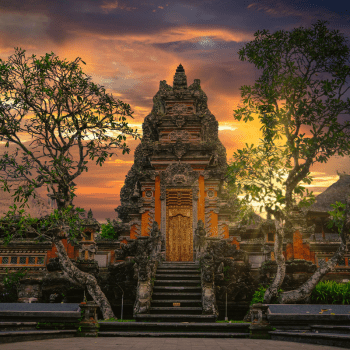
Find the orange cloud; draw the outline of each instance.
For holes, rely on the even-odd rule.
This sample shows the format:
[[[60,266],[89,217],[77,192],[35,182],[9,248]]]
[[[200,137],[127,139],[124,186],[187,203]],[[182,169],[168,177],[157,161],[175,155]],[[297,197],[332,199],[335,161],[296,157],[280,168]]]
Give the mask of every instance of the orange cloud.
[[[129,7],[125,5],[121,4],[119,4],[119,1],[107,2],[105,1],[100,7],[106,12],[108,12],[115,9],[119,9],[129,11],[137,9],[136,7]]]

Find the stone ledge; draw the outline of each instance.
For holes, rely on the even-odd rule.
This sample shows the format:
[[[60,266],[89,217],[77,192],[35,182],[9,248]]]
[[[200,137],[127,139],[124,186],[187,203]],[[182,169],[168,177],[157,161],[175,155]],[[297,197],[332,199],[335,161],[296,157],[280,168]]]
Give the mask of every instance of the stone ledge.
[[[290,332],[274,331],[270,331],[271,339],[276,340],[289,341],[301,343],[306,343],[322,345],[333,346],[337,346],[346,348],[350,348],[350,334],[329,334],[325,333],[305,332]]]
[[[76,330],[54,330],[42,331],[44,330],[33,331],[27,330],[29,331],[10,331],[0,332],[0,343],[4,344],[5,343],[10,343],[27,341],[40,340],[51,339],[64,338],[75,337],[76,333]]]

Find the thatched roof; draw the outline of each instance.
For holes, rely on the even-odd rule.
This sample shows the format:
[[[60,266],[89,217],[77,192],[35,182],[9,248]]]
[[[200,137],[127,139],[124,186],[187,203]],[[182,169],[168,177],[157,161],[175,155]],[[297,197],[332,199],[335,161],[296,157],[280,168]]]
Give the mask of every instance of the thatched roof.
[[[350,175],[344,174],[339,174],[339,180],[326,189],[326,190],[317,196],[315,203],[308,208],[308,213],[326,213],[332,210],[331,204],[333,204],[337,201],[341,202],[345,204],[347,197],[350,193]]]
[[[251,230],[255,230],[259,228],[260,224],[265,220],[262,217],[255,213],[253,213],[250,221],[249,224],[246,222],[241,221],[237,223],[231,223],[230,222],[229,227],[233,229],[238,229],[242,227],[244,227],[247,231]]]

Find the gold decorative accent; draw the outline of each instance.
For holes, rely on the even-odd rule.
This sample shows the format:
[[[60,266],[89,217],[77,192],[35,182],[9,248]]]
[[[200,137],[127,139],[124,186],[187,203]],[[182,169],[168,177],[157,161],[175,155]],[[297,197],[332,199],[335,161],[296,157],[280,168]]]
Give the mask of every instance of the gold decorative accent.
[[[173,303],[173,307],[180,307],[181,304],[179,303]]]
[[[192,190],[184,189],[177,189],[175,190],[167,190],[167,211],[166,220],[167,224],[166,239],[166,261],[193,261],[193,244],[192,221]]]

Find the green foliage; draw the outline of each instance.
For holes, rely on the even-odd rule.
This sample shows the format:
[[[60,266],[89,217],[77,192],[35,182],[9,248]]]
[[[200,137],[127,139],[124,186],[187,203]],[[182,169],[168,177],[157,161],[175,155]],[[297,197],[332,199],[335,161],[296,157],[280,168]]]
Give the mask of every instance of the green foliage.
[[[252,305],[256,303],[263,303],[264,299],[264,296],[267,289],[267,287],[265,287],[262,285],[260,285],[258,289],[255,292],[251,301],[250,305]],[[278,294],[282,293],[283,291],[284,290],[280,289],[278,290]],[[276,300],[272,303],[277,303],[277,298],[274,299]]]
[[[261,285],[260,285],[258,289],[255,292],[251,301],[250,305],[258,303],[263,303],[265,293],[267,288]]]
[[[20,280],[25,276],[26,276],[27,272],[23,270],[15,272],[10,273],[9,274],[7,268],[6,270],[6,274],[4,277],[2,282],[4,287],[3,291],[0,295],[0,302],[2,303],[17,302],[18,297],[17,294],[17,287],[19,283]]]
[[[334,281],[320,281],[316,286],[313,291],[311,295],[311,304],[350,304],[350,282],[346,283],[338,283]],[[267,288],[261,285],[255,292],[252,299],[250,305],[257,303],[263,303],[264,297],[265,292]],[[278,293],[282,293],[284,291],[280,289]],[[274,302],[277,303],[277,298]]]
[[[327,280],[329,281],[322,281],[317,284],[311,295],[311,302],[317,304],[350,304],[350,282],[346,283],[336,283],[338,282]]]
[[[224,266],[223,269],[224,279],[227,283],[230,279],[229,278],[229,274],[230,266]]]
[[[81,65],[85,63],[78,57],[72,62],[62,60],[52,52],[41,57],[31,56],[26,58],[26,51],[16,47],[14,54],[6,61],[0,60],[0,141],[5,142],[5,149],[11,144],[17,147],[11,155],[7,150],[0,155],[0,183],[3,190],[9,192],[14,185],[7,182],[10,178],[19,180],[13,193],[14,203],[20,202],[19,210],[24,207],[31,196],[35,197],[35,189],[45,186],[57,201],[59,211],[72,205],[75,189],[74,179],[89,169],[87,165],[89,158],[101,166],[107,158],[116,155],[115,150],[121,150],[123,154],[130,152],[126,141],[128,136],[135,139],[139,138],[137,131],[130,128],[127,121],[127,117],[133,118],[130,106],[107,93],[104,87],[93,83],[91,78],[82,71]],[[51,230],[51,237],[53,232],[60,233],[59,226],[67,226],[67,236],[73,235],[75,219],[67,212],[63,215],[57,211],[44,224],[45,228]],[[5,231],[7,235],[6,242],[24,233],[10,228],[18,208],[15,204],[10,210],[6,218]],[[27,216],[16,226],[21,228],[30,227],[38,232],[41,226],[34,227],[36,223]],[[23,141],[22,134],[28,135],[32,142]]]
[[[350,50],[343,35],[336,31],[330,31],[326,26],[327,21],[318,21],[311,29],[300,27],[288,32],[281,30],[271,34],[266,30],[256,32],[254,41],[249,42],[239,52],[239,56],[242,61],[247,60],[263,71],[261,76],[253,86],[242,86],[240,90],[244,106],[234,110],[234,118],[239,121],[250,122],[257,116],[262,126],[261,130],[263,135],[257,146],[249,145],[235,152],[229,167],[228,176],[233,190],[241,199],[243,205],[256,201],[260,203],[260,210],[264,209],[272,214],[288,216],[286,208],[298,203],[300,207],[307,206],[314,202],[314,195],[305,188],[304,184],[311,184],[310,167],[316,162],[323,163],[336,154],[341,156],[350,155],[350,136],[347,132],[350,126],[350,122],[340,118],[342,114],[348,114],[350,110],[350,99],[341,99],[347,87],[347,80],[350,75]]]
[[[107,218],[107,224],[101,224],[101,230],[100,239],[112,240],[116,240],[119,238],[119,234],[115,229],[109,218]]]
[[[18,217],[16,211],[17,207],[15,203],[0,221],[0,232],[3,237],[5,246],[13,239],[19,239],[25,237],[25,232],[35,233],[37,237],[36,240],[40,241],[47,240],[51,241],[55,237],[62,235],[66,236],[70,242],[76,243],[84,229],[84,222],[83,218],[85,210],[78,207],[74,208],[70,206],[61,210],[56,209],[48,215],[42,218],[32,218],[30,214],[26,214],[24,208],[18,211],[19,215]]]
[[[336,203],[331,205],[334,210],[328,212],[329,216],[330,214],[330,219],[328,223],[327,222],[327,227],[330,228],[336,227],[338,231],[339,235],[342,231],[342,229],[345,222],[345,211],[346,205],[340,202],[336,201]]]

